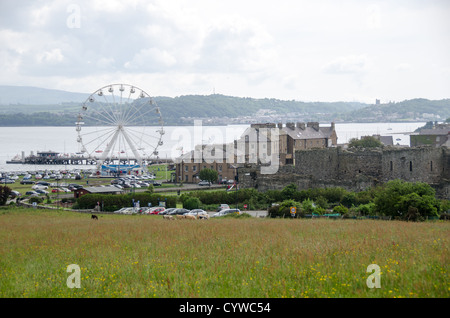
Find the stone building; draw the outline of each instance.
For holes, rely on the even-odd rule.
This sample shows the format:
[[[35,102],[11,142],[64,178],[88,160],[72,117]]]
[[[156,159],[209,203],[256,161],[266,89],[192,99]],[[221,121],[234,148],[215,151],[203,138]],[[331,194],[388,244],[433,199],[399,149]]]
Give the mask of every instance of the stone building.
[[[234,180],[236,173],[236,169],[237,167],[235,163],[234,144],[226,144],[222,145],[197,145],[194,150],[176,159],[176,182],[195,183],[200,182],[199,174],[202,169],[212,169],[218,172],[218,181]],[[228,151],[229,157],[227,157],[227,149]],[[231,148],[234,151],[230,151]]]
[[[320,148],[318,149],[333,147],[337,147],[337,135],[335,129],[335,124],[332,122],[330,127],[320,127],[319,122],[308,122],[307,124],[299,122],[297,123],[287,123],[285,127],[278,123],[278,127],[280,130],[280,140],[279,144],[280,148],[280,161],[281,165],[296,164],[294,155],[296,151],[310,149]]]
[[[431,129],[421,129],[419,133],[412,134],[410,137],[410,147],[425,146],[431,146],[438,147],[445,146],[450,147],[450,124],[439,124],[441,125],[436,125]]]

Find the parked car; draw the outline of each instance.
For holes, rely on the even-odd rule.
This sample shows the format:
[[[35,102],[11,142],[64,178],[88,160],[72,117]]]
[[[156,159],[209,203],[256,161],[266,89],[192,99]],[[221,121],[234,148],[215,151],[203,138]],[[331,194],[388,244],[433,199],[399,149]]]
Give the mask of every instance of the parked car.
[[[178,208],[168,213],[170,215],[182,215],[190,211],[190,210],[182,208]]]
[[[34,191],[40,194],[48,194],[49,192],[45,190],[41,189],[37,189]]]
[[[230,214],[234,213],[241,214],[241,211],[238,209],[225,209],[218,212],[211,216],[212,217],[220,217]]]
[[[159,215],[166,215],[175,210],[177,208],[168,208],[161,212],[159,212]]]
[[[12,190],[9,196],[12,198],[15,198],[21,196],[21,193],[15,190]]]
[[[35,196],[40,195],[35,191],[28,191],[24,194],[32,196]]]
[[[114,213],[123,214],[133,214],[135,210],[135,208],[133,207],[124,207],[126,208],[122,208],[118,210],[114,211]]]
[[[37,185],[50,186],[50,183],[45,181],[40,181],[36,182]]]
[[[163,207],[153,207],[155,208],[151,208],[145,213],[152,215],[157,215],[161,212],[165,211],[165,208]]]
[[[3,178],[5,179],[0,179],[0,184],[10,184],[15,183],[15,180],[7,178]]]
[[[217,212],[221,212],[219,211],[226,209],[230,209],[229,205],[227,204],[220,204],[220,205],[217,210]]]
[[[20,183],[20,184],[24,185],[22,184],[36,184],[34,183],[36,182],[29,179],[25,179],[25,178],[21,180]]]
[[[206,181],[202,180],[204,181],[201,181],[197,184],[200,186],[209,186],[212,184],[210,182]]]
[[[184,215],[193,215],[197,217],[199,219],[209,219],[209,214],[205,211],[201,209],[194,209]]]
[[[39,190],[37,189],[42,190],[47,190],[48,188],[48,186],[40,185],[41,184],[36,184],[32,186],[33,191],[34,190]]]

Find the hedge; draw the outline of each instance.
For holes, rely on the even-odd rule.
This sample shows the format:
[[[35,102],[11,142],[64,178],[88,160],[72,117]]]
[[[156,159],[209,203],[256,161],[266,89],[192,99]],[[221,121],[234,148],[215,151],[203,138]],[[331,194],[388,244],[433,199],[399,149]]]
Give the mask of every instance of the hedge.
[[[136,203],[138,200],[141,207],[148,206],[148,202],[153,206],[158,206],[160,201],[166,201],[166,208],[175,208],[176,204],[177,198],[173,196],[165,196],[160,194],[140,193],[136,193],[134,194],[113,195],[101,194],[88,194],[78,198],[76,204],[76,208],[81,209],[92,209],[96,207],[99,202],[102,207],[102,211],[112,212],[121,208],[126,207],[133,207],[133,198]]]

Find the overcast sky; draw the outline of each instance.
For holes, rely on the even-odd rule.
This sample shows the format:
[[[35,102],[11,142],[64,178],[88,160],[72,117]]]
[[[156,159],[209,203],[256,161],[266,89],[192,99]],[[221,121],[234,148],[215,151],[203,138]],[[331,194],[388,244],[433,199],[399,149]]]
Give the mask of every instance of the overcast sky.
[[[437,99],[450,98],[450,0],[337,1],[317,0],[312,1],[288,0],[191,0],[131,1],[99,0],[45,1],[0,0],[0,41],[1,85],[33,86],[89,93],[110,83],[124,83],[138,86],[153,96],[207,95],[215,93],[241,97],[291,99],[303,101],[349,101],[374,102],[377,98],[383,102],[419,98]]]

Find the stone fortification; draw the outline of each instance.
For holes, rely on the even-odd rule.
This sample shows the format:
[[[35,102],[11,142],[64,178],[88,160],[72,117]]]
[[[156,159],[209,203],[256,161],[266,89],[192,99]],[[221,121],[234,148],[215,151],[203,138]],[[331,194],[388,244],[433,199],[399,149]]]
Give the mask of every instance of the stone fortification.
[[[321,149],[295,151],[295,165],[281,166],[276,174],[268,175],[260,174],[258,166],[247,166],[239,170],[240,183],[245,187],[254,187],[261,191],[269,189],[281,189],[287,185],[293,183],[297,185],[299,189],[304,189],[316,187],[334,187],[339,186],[352,191],[359,191],[378,184],[384,183],[390,180],[399,179],[410,182],[426,182],[435,188],[439,197],[450,198],[450,150],[446,147],[434,148],[430,147],[402,148],[386,147],[386,148],[347,150],[338,147]]]

